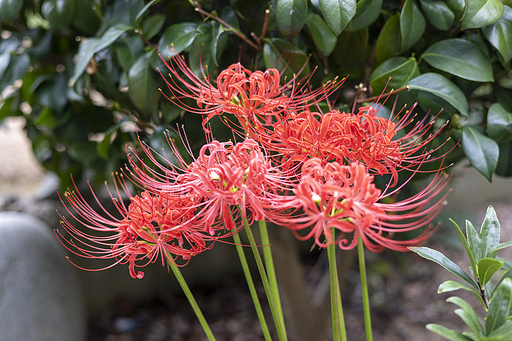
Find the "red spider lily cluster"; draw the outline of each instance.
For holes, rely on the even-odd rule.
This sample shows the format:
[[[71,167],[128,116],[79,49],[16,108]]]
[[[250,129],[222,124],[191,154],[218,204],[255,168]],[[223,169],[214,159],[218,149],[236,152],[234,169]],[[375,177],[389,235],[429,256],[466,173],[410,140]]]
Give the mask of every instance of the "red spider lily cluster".
[[[118,213],[114,216],[98,202],[99,209],[93,209],[77,190],[66,193],[66,208],[71,217],[92,231],[85,232],[73,226],[66,217],[62,217],[62,226],[73,238],[67,239],[58,232],[59,239],[73,252],[83,257],[113,259],[115,264],[128,263],[131,276],[140,279],[144,273],[135,270],[159,259],[181,266],[187,263],[191,257],[211,248],[216,241],[224,241],[255,220],[266,220],[288,228],[301,240],[312,239],[321,249],[336,243],[341,249],[353,249],[360,237],[370,251],[379,252],[387,248],[399,251],[424,243],[435,228],[432,222],[443,206],[446,194],[441,195],[449,178],[438,168],[430,185],[410,198],[399,198],[399,191],[420,169],[423,164],[440,158],[431,156],[437,149],[429,149],[430,144],[443,128],[433,132],[433,119],[416,121],[412,111],[398,112],[388,119],[377,116],[378,106],[365,106],[350,114],[333,109],[326,113],[320,112],[318,104],[339,88],[344,81],[333,81],[316,90],[309,89],[306,80],[301,87],[296,77],[280,85],[281,75],[277,69],[253,72],[236,63],[222,71],[214,81],[206,73],[199,78],[190,70],[182,57],[178,56],[167,61],[171,79],[166,80],[170,93],[169,99],[186,110],[204,115],[204,129],[210,141],[202,147],[197,157],[190,163],[185,162],[172,139],[167,138],[173,154],[171,158],[159,154],[141,141],[138,153],[132,150],[128,153],[129,164],[123,172],[115,176],[116,192],[110,195]],[[211,117],[228,114],[236,120],[223,120],[231,127],[240,132],[240,143],[215,141],[207,127]],[[407,239],[395,239],[396,234],[421,229],[418,236]],[[375,183],[376,176],[387,175],[389,180],[382,190]],[[399,173],[405,170],[408,175],[405,181],[399,182]],[[186,105],[185,99],[195,99],[197,107]],[[141,190],[133,195],[129,188],[134,185]]]

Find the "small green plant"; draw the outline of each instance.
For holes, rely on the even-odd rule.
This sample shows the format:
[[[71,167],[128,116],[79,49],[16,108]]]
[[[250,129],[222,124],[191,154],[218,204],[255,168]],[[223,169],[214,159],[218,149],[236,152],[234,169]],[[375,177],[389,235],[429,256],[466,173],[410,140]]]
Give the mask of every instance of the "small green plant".
[[[427,324],[427,329],[440,335],[447,339],[455,341],[512,341],[511,303],[512,293],[512,263],[498,257],[496,252],[512,245],[512,240],[500,244],[500,225],[493,206],[489,206],[479,234],[470,221],[466,220],[466,236],[458,225],[453,221],[470,262],[470,274],[464,271],[456,264],[440,252],[426,247],[413,247],[409,249],[427,259],[433,261],[463,280],[463,282],[451,280],[445,281],[439,286],[438,293],[443,293],[461,289],[469,291],[480,301],[486,313],[484,325],[470,304],[461,298],[456,296],[448,297],[447,302],[453,303],[461,307],[454,312],[469,326],[470,332],[460,332],[435,324]],[[504,273],[495,286],[491,283],[491,277],[500,270]]]

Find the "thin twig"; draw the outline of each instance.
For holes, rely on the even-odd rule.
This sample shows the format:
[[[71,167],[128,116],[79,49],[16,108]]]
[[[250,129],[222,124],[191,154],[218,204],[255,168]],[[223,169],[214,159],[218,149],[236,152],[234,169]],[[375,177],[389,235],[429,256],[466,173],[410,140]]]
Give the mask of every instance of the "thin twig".
[[[259,38],[259,42],[261,43],[261,42],[264,38],[265,35],[268,27],[268,23],[269,19],[270,10],[266,9],[265,12],[265,18],[264,23],[261,34]]]
[[[369,98],[365,98],[357,99],[356,102],[358,104],[366,102],[369,102],[377,100],[380,98],[388,96],[395,95],[395,94],[405,90],[409,90],[409,87],[407,86],[400,88],[378,96],[374,96]]]
[[[241,32],[237,30],[227,23],[218,17],[211,14],[205,11],[198,7],[196,7],[195,10],[200,13],[204,15],[206,15],[217,21],[229,29],[233,31],[233,33],[243,40],[249,45],[258,51],[262,52],[262,49],[257,45],[247,38],[247,36]]]
[[[156,47],[156,45],[150,42],[143,36],[143,32],[141,30],[137,29],[134,30],[134,31],[141,39],[145,44],[151,47]]]

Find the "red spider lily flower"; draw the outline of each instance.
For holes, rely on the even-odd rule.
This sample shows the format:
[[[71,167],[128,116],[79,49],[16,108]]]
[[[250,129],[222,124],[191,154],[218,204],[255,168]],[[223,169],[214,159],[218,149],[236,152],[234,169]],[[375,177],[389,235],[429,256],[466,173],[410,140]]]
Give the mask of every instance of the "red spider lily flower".
[[[315,158],[304,162],[300,182],[293,191],[296,200],[289,206],[296,208],[294,212],[282,216],[279,223],[291,229],[300,241],[314,238],[316,244],[323,248],[335,243],[342,249],[351,249],[355,247],[360,236],[365,246],[372,252],[380,252],[387,248],[398,251],[408,251],[407,247],[420,245],[428,239],[432,232],[431,223],[443,206],[446,195],[429,207],[429,201],[439,194],[447,184],[448,177],[438,172],[428,187],[410,198],[395,202],[387,203],[378,202],[395,194],[398,189],[386,194],[373,184],[374,177],[368,173],[363,165],[355,163],[348,165],[342,165],[336,162],[327,163],[323,160]],[[393,240],[395,234],[421,229],[425,228],[422,234],[409,240]],[[309,231],[304,235],[299,234],[300,229]],[[350,241],[347,235],[353,235]]]
[[[143,143],[141,143],[144,154],[156,167],[151,168],[134,152],[129,154],[130,166],[127,171],[133,182],[152,192],[166,191],[176,196],[187,197],[195,202],[195,224],[204,226],[206,233],[213,235],[220,233],[232,234],[231,229],[241,230],[244,226],[238,222],[242,218],[251,221],[265,219],[272,208],[291,199],[283,194],[293,185],[289,175],[283,174],[279,168],[275,167],[257,142],[251,139],[247,139],[239,143],[212,141],[201,148],[198,157],[190,164],[185,163],[172,139],[168,139],[173,155],[174,162],[164,155],[160,155]],[[164,164],[160,160],[167,160]]]
[[[216,221],[226,225],[230,229],[236,228],[231,216],[233,208],[239,208],[241,217],[246,218],[251,222],[255,219],[262,220],[266,218],[266,213],[276,202],[289,200],[289,198],[282,196],[284,180],[279,169],[273,166],[258,144],[254,140],[248,139],[242,142],[234,144],[230,142],[224,143],[214,141],[202,147],[198,157],[177,180],[180,185],[188,188],[188,194],[200,201],[201,205],[197,220],[207,226],[215,226]]]
[[[92,193],[99,207],[98,211],[92,208],[76,188],[74,192],[66,192],[65,196],[68,205],[61,199],[69,215],[89,231],[85,232],[77,228],[61,215],[61,226],[72,238],[68,240],[58,229],[56,235],[60,242],[71,252],[82,257],[93,259],[114,259],[114,263],[106,267],[95,270],[80,268],[85,270],[94,271],[106,269],[118,264],[129,264],[129,272],[132,277],[141,279],[145,274],[141,271],[136,271],[136,267],[143,267],[150,263],[154,263],[161,256],[162,266],[168,261],[182,267],[189,261],[191,257],[211,248],[217,239],[205,234],[202,227],[194,224],[194,203],[186,198],[172,195],[163,191],[158,194],[144,192],[139,195],[131,196],[125,185],[120,184],[130,198],[130,203],[127,207],[120,198],[120,194],[118,189],[119,200],[110,193],[113,202],[118,212],[119,217],[114,216],[102,206],[91,188]],[[180,257],[184,262],[177,262]]]
[[[308,158],[318,157],[328,161],[336,161],[342,163],[360,162],[372,173],[382,175],[391,173],[396,185],[399,170],[406,169],[413,171],[419,165],[427,161],[437,160],[443,157],[430,158],[431,154],[442,146],[429,151],[428,146],[436,136],[440,134],[445,125],[433,133],[428,133],[431,129],[434,119],[427,122],[427,118],[416,122],[412,113],[414,107],[399,118],[401,111],[391,119],[376,116],[376,109],[371,106],[360,107],[357,114],[349,114],[335,110],[324,114],[315,112],[305,111],[298,113],[290,113],[282,120],[274,124],[270,130],[260,130],[254,134],[259,134],[261,143],[270,150],[278,152],[281,157],[281,163],[303,161]],[[402,136],[398,137],[400,131]]]
[[[327,83],[317,90],[308,90],[308,79],[300,87],[296,76],[280,86],[281,75],[279,71],[273,68],[262,71],[256,71],[252,72],[238,63],[233,64],[219,74],[215,82],[211,82],[209,74],[202,74],[202,79],[196,76],[186,63],[182,56],[177,55],[167,61],[163,61],[170,71],[170,80],[164,78],[173,97],[166,97],[180,107],[190,112],[206,115],[204,124],[214,116],[224,113],[235,114],[241,126],[245,130],[250,122],[257,125],[263,117],[278,115],[292,107],[300,110],[323,100],[339,88],[345,79],[340,82],[336,80]],[[196,101],[198,108],[194,108],[183,102],[183,98],[190,98]],[[298,73],[302,72],[302,68]]]

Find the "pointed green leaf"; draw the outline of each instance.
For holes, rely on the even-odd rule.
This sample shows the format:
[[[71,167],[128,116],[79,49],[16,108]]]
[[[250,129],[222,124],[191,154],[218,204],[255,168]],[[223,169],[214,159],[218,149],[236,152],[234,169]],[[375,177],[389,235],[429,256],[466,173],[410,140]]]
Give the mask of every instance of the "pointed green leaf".
[[[332,30],[336,35],[339,35],[347,25],[356,13],[356,0],[319,0],[320,9],[323,16],[327,24]]]
[[[484,82],[493,81],[493,75],[491,63],[479,48],[471,42],[461,39],[445,39],[430,46],[421,56],[427,63],[436,68],[468,80],[480,82]]]
[[[504,63],[508,63],[512,58],[512,9],[508,6],[504,6],[504,11],[502,17],[495,23],[489,26],[483,27],[482,30],[486,38],[491,44],[499,53],[503,59]]]
[[[512,338],[512,322],[509,322],[494,330],[489,336],[490,337],[495,337],[502,336],[505,337],[498,340],[510,341]]]
[[[483,222],[481,226],[480,234],[480,238],[483,246],[486,246],[482,250],[482,257],[490,257],[490,250],[500,243],[500,233],[501,229],[500,224],[493,206],[489,206],[486,212],[486,215]]]
[[[506,261],[504,261],[504,266],[501,268],[506,269],[508,269],[502,277],[498,282],[496,286],[496,288],[498,288],[504,280],[508,278],[512,280],[512,268],[509,267]],[[493,291],[492,295],[491,296],[491,300],[494,295],[496,291]]]
[[[425,15],[427,20],[435,27],[440,30],[446,31],[450,29],[453,24],[455,16],[453,12],[450,8],[446,3],[442,1],[420,0],[422,10]]]
[[[512,141],[512,133],[509,132],[506,127],[512,123],[512,114],[507,111],[502,105],[498,103],[494,103],[489,109],[487,119],[487,127],[486,131],[489,136],[498,142],[508,142]]]
[[[416,0],[406,0],[403,6],[400,16],[400,28],[402,40],[401,48],[401,52],[409,50],[422,36],[426,26],[426,21],[421,11],[415,1]]]
[[[357,3],[356,13],[345,30],[356,31],[367,27],[374,23],[380,14],[381,9],[383,0],[362,0]]]
[[[486,335],[490,335],[494,331],[503,325],[506,321],[510,311],[511,306],[512,292],[512,279],[507,278],[502,281],[498,287],[496,288],[492,298],[489,303],[489,307],[487,315],[486,326]]]
[[[78,50],[78,56],[75,68],[74,77],[76,81],[85,70],[91,59],[95,53],[109,46],[121,36],[125,32],[134,28],[124,24],[118,24],[108,29],[100,38],[90,38],[82,42]]]
[[[313,41],[324,57],[328,57],[333,51],[337,43],[337,36],[333,32],[322,19],[319,15],[315,14],[308,20],[307,25],[312,37]]]
[[[433,332],[449,340],[454,341],[472,341],[471,339],[465,336],[461,333],[453,330],[451,330],[443,326],[435,324],[427,324],[426,327],[428,330]]]
[[[157,3],[161,1],[162,0],[153,0],[148,3],[139,11],[135,17],[135,21],[138,22],[138,21],[143,14],[152,6]]]
[[[482,255],[482,243],[480,239],[479,235],[476,230],[472,223],[468,220],[466,220],[466,233],[469,247],[474,257],[475,261],[475,266],[478,261],[483,258]],[[476,275],[476,266],[474,272]]]
[[[471,288],[459,282],[451,280],[450,280],[443,282],[438,288],[438,293],[444,293],[453,291],[461,289],[463,290],[470,291],[483,305],[483,301],[478,292]]]
[[[222,54],[227,47],[227,43],[228,35],[231,34],[231,31],[226,31],[222,25],[218,23],[212,23],[213,31],[212,33],[211,52],[212,59],[217,67],[219,66],[219,62]]]
[[[0,0],[0,17],[1,17],[8,22],[10,22],[16,20],[20,13],[23,6],[23,1],[21,0]]]
[[[407,59],[403,57],[396,57],[387,60],[376,68],[370,75],[370,82],[374,94],[377,95],[382,93],[387,83],[387,90],[397,89],[404,86],[412,79],[420,75],[420,72],[416,60],[412,58]]]
[[[308,12],[307,4],[307,0],[277,0],[275,10],[275,18],[280,32],[291,42],[299,33],[306,21]]]
[[[166,60],[180,53],[190,46],[194,40],[196,36],[200,33],[198,30],[198,26],[196,23],[188,22],[176,24],[168,27],[160,39],[158,44],[158,48],[162,58]]]
[[[380,64],[389,58],[394,56],[400,52],[401,48],[401,39],[402,41],[400,30],[400,18],[398,14],[397,14],[390,17],[385,23],[378,36],[375,48],[375,55],[376,65]]]
[[[454,296],[447,299],[446,301],[457,305],[462,308],[463,314],[456,311],[456,314],[460,316],[473,332],[477,333],[477,335],[483,335],[483,328],[479,319],[476,313],[469,303],[459,297]]]
[[[490,25],[499,20],[504,12],[504,8],[503,4],[498,0],[465,0],[465,10],[464,15],[462,19],[462,30],[473,28],[479,28]]]
[[[477,271],[480,283],[483,286],[491,279],[492,275],[502,267],[503,263],[503,262],[497,260],[492,258],[484,258],[479,261],[477,265]]]
[[[148,40],[154,37],[161,29],[162,28],[166,18],[165,15],[158,14],[148,18],[143,22],[142,27],[143,36]]]
[[[467,240],[462,231],[456,222],[451,219],[450,220],[455,226],[457,230],[459,237],[460,240],[465,250],[468,257],[469,258],[473,273],[477,273],[475,257],[469,246],[469,244]]]
[[[478,290],[478,287],[475,281],[465,272],[456,264],[440,252],[427,247],[410,247],[409,249],[414,252],[426,259],[430,260],[440,265],[447,270],[458,277],[462,279],[471,285]]]
[[[468,112],[468,103],[466,98],[460,89],[453,83],[440,74],[434,73],[425,73],[413,79],[407,84],[410,89],[425,91],[433,94],[443,99],[455,107],[462,115],[467,116]]]
[[[499,250],[512,246],[512,239],[510,239],[510,240],[504,243],[499,243],[499,244],[494,246],[488,250],[488,252],[490,255],[490,257],[494,257],[497,253]]]
[[[479,171],[489,182],[492,182],[492,175],[497,165],[499,154],[499,148],[497,143],[493,140],[479,132],[474,128],[466,125],[463,129],[462,146],[466,156],[475,169]]]

